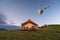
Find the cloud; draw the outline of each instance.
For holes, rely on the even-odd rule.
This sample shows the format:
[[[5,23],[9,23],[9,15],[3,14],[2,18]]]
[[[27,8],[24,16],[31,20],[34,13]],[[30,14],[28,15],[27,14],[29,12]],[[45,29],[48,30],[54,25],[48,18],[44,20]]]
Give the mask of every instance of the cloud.
[[[5,24],[10,25],[8,24],[13,25],[19,25],[15,22],[17,21],[8,20],[6,16],[4,14],[0,13],[0,24]]]
[[[20,24],[19,24],[15,21],[9,20],[7,20],[5,21],[7,25],[13,25],[20,26]]]
[[[5,19],[6,21],[6,16],[4,14],[0,13],[0,24],[6,24]]]
[[[13,30],[20,29],[20,25],[19,27],[18,24],[15,23],[17,22],[13,21],[7,20],[6,16],[4,14],[0,13],[0,28],[1,28],[9,30]]]

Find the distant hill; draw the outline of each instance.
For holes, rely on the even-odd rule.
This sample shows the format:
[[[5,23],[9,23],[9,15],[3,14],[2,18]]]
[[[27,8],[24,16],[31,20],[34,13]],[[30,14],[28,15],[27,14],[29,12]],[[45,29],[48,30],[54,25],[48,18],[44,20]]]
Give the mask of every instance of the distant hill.
[[[0,40],[60,40],[60,25],[50,25],[47,27],[41,28],[40,27],[38,31],[28,31],[16,30],[3,31],[0,31]]]
[[[0,28],[0,30],[6,30],[8,29]]]
[[[4,29],[9,30],[15,30],[20,29],[20,26],[11,25],[7,25],[3,24],[4,25],[0,25],[0,28],[3,28],[0,30]]]

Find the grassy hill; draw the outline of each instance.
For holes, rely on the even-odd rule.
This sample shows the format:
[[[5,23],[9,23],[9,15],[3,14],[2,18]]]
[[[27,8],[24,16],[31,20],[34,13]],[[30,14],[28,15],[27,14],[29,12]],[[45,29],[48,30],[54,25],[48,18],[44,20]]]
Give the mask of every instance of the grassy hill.
[[[27,31],[17,30],[11,31],[13,30],[8,31],[8,30],[3,31],[5,30],[0,30],[0,40],[60,40],[60,25],[50,25],[50,26],[42,28],[38,28],[40,29],[37,31]]]

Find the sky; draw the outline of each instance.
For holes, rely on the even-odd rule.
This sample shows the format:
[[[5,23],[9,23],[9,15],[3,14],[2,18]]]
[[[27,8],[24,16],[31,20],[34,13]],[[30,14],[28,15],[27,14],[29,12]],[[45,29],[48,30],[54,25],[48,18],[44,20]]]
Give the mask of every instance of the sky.
[[[46,24],[60,24],[60,0],[0,0],[0,12],[6,16],[6,19],[5,19],[8,24],[15,23],[16,23],[16,24],[21,26],[21,24],[29,19],[30,19],[36,23],[40,26]],[[42,9],[44,10],[43,13],[41,16],[38,12],[39,9]],[[51,6],[49,8],[45,9],[43,9],[43,8],[44,5],[49,6]]]

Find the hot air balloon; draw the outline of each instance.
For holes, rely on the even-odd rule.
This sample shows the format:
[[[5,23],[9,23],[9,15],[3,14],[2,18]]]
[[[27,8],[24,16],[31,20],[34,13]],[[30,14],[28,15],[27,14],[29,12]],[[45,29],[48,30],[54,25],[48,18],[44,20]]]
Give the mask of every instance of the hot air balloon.
[[[46,9],[47,7],[48,6],[44,5],[43,8]]]
[[[42,12],[44,11],[39,9],[38,12],[40,14],[44,13]]]

